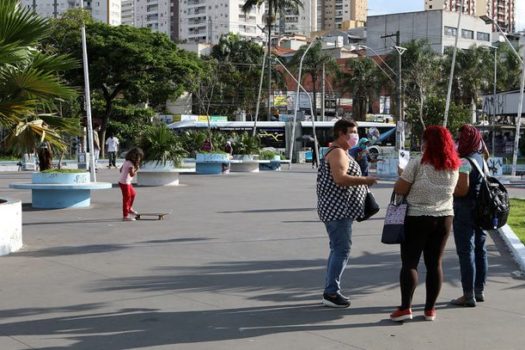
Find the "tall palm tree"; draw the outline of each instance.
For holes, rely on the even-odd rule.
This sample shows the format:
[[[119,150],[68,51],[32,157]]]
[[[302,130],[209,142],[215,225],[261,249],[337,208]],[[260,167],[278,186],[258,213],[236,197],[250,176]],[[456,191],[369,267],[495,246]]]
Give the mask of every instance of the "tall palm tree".
[[[286,10],[290,10],[296,13],[299,13],[299,9],[303,8],[303,4],[302,0],[246,0],[246,1],[242,8],[243,12],[246,13],[250,11],[255,7],[261,7],[262,3],[267,5],[267,10],[266,21],[268,33],[267,34],[268,39],[267,43],[268,63],[268,67],[271,67],[271,32],[272,24],[275,20],[277,13],[282,13]],[[268,81],[268,86],[271,86],[271,81]],[[268,96],[268,101],[270,100],[270,96]],[[270,68],[270,72],[274,72]],[[271,80],[271,76],[269,76],[269,80]]]
[[[381,72],[379,72],[371,58],[365,57],[363,58],[349,60],[347,64],[348,72],[342,72],[339,77],[338,83],[341,87],[343,94],[350,91],[352,94],[352,110],[353,118],[358,121],[365,120],[368,107],[370,100],[376,96],[378,91],[381,80]]]
[[[49,123],[57,122],[63,128],[71,128],[70,122],[58,121],[53,114],[56,110],[58,99],[72,99],[76,94],[75,90],[63,84],[58,73],[67,69],[73,68],[77,63],[67,56],[46,54],[37,49],[38,42],[49,34],[49,25],[47,20],[39,17],[30,10],[19,7],[17,0],[1,0],[0,5],[0,125],[13,132],[8,139],[13,143],[19,142],[30,150],[40,142],[45,140],[62,149],[64,145],[57,132],[49,128]]]
[[[313,105],[312,117],[315,118],[317,115],[316,94],[317,96],[317,84],[320,79],[320,75],[322,74],[323,66],[325,67],[325,72],[330,73],[335,75],[339,69],[335,59],[322,51],[322,45],[320,41],[316,41],[312,46],[305,56],[303,63],[303,71],[307,77],[309,75],[312,81]],[[303,45],[294,55],[291,60],[290,65],[295,68],[299,66],[301,57],[302,57],[308,45]]]

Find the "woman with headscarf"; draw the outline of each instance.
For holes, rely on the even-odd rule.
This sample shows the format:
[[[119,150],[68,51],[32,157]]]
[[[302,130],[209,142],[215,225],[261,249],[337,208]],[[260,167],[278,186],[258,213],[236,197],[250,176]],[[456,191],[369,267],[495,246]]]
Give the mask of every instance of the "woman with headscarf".
[[[451,301],[453,305],[469,307],[475,307],[477,302],[484,302],[484,292],[488,265],[486,247],[486,234],[474,221],[474,209],[476,201],[482,182],[482,176],[473,163],[476,162],[480,169],[484,168],[483,154],[484,150],[484,144],[480,132],[471,125],[464,125],[459,129],[458,152],[462,162],[457,186],[454,192],[454,218],[453,225],[456,248],[460,263],[461,279],[463,295]]]

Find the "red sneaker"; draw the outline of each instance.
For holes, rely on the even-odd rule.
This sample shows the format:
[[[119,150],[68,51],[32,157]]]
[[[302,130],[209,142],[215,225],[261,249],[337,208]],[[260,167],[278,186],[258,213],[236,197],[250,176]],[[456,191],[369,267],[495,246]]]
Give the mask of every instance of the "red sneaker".
[[[435,308],[432,308],[432,309],[424,311],[424,316],[426,321],[434,321],[436,317],[436,312]]]
[[[412,319],[412,311],[410,308],[404,309],[402,309],[398,308],[397,310],[390,314],[390,318],[392,321],[399,322],[410,319]]]

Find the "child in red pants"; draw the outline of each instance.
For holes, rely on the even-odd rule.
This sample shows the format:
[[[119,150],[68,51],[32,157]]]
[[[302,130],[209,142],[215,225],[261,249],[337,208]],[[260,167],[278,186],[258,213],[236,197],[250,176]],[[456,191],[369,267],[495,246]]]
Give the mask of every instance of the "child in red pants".
[[[126,154],[125,161],[120,170],[120,174],[119,185],[121,189],[123,198],[123,221],[136,221],[135,217],[129,214],[136,215],[137,213],[132,207],[136,194],[136,192],[131,183],[137,171],[144,156],[142,149],[138,148],[133,148]]]

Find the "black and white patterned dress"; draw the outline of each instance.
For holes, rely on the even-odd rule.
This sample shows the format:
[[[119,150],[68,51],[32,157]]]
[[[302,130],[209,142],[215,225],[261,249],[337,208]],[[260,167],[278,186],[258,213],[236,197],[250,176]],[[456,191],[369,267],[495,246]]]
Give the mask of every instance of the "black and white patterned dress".
[[[325,157],[320,160],[320,164],[318,170],[317,182],[318,214],[321,221],[326,222],[347,218],[354,220],[363,215],[365,197],[367,192],[365,185],[361,185],[345,187],[336,184],[332,176],[329,163],[326,161]],[[361,171],[357,162],[348,156],[349,167],[346,175],[353,176],[362,176]],[[332,151],[335,148],[330,148],[328,152]]]

